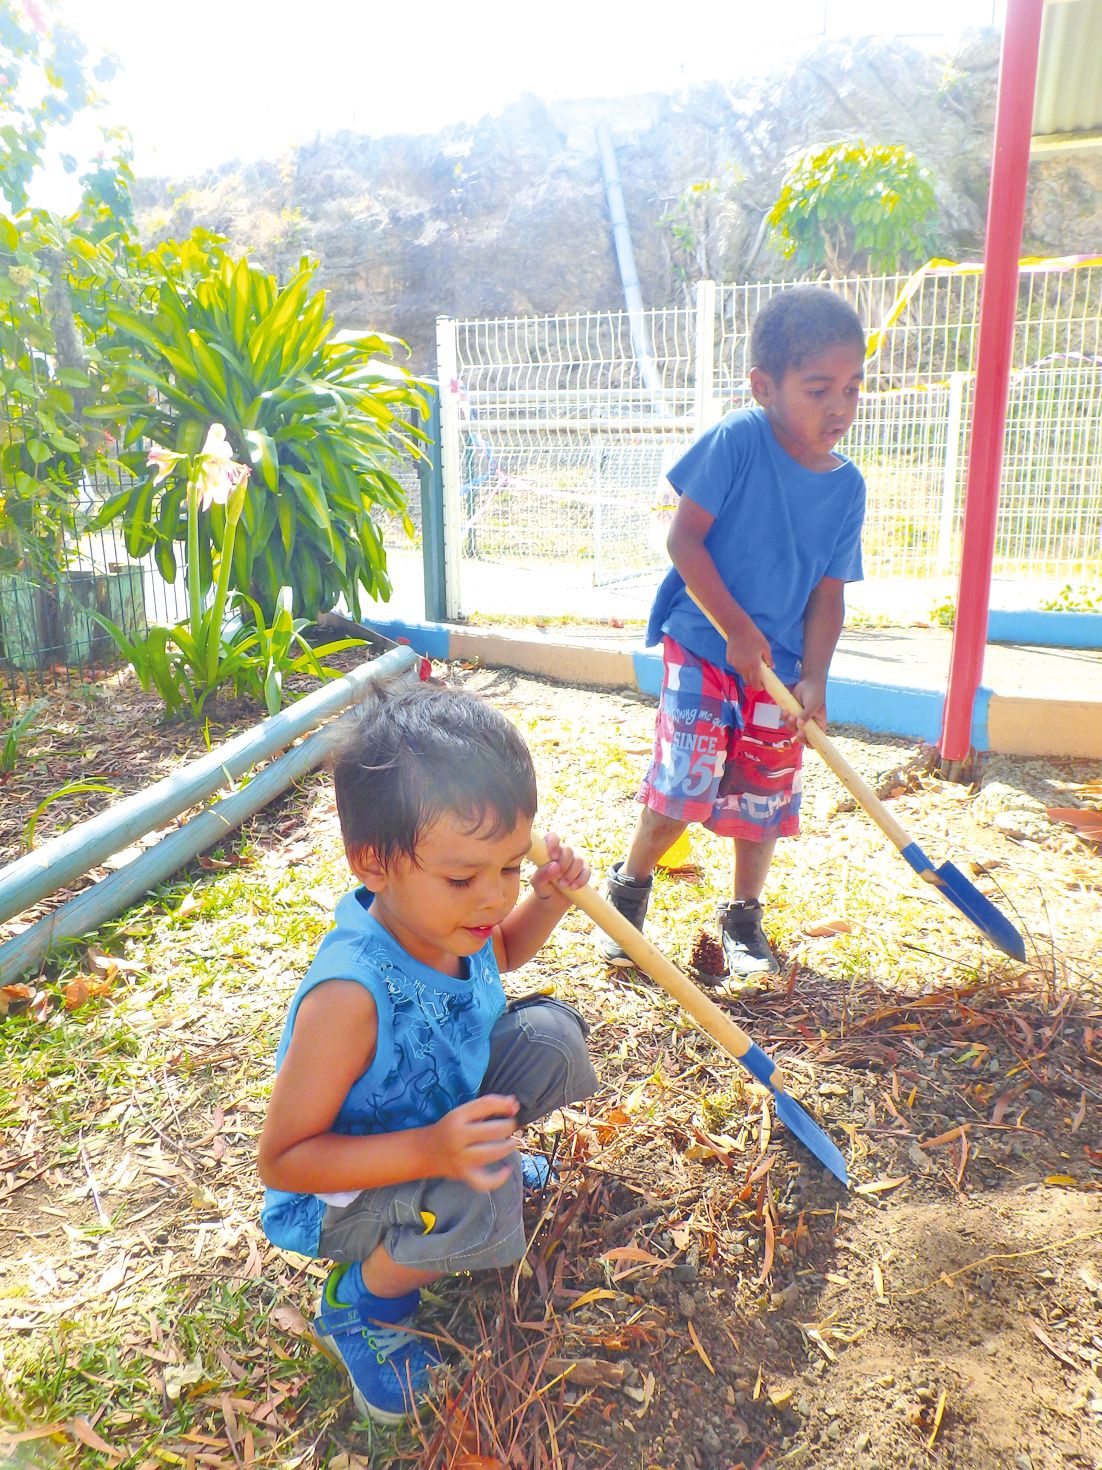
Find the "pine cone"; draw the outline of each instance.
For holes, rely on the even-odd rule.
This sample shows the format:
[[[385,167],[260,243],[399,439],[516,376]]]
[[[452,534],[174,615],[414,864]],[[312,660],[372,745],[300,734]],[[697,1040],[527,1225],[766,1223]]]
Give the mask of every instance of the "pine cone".
[[[698,974],[721,978],[726,972],[726,962],[722,945],[719,939],[711,932],[701,929],[696,936],[690,958],[690,965]]]

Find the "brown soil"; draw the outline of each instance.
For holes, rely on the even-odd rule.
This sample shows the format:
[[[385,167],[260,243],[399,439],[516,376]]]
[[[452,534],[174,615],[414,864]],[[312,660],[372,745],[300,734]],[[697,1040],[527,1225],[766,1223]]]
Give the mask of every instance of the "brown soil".
[[[157,1167],[129,1184],[109,1137],[91,1161],[117,1225],[98,1255],[74,1244],[63,1227],[93,1209],[84,1161],[57,1150],[49,1098],[24,1098],[0,1214],[20,1283],[61,1276],[75,1301],[113,1270],[111,1250],[127,1250],[153,1293],[194,1275],[264,1288],[255,1316],[256,1364],[235,1347],[241,1396],[287,1391],[248,1431],[256,1465],[449,1466],[454,1470],[754,1470],[781,1465],[866,1470],[1102,1470],[1102,1129],[1102,918],[1099,850],[1043,817],[1044,804],[1070,805],[1093,771],[1071,762],[989,760],[979,795],[929,779],[908,743],[842,729],[839,743],[931,854],[967,867],[1028,934],[1029,964],[1006,961],[915,879],[813,756],[806,763],[805,835],[781,846],[767,892],[766,924],[782,956],[781,974],[758,988],[718,1000],[782,1066],[786,1085],[845,1152],[853,1182],[845,1191],[778,1124],[766,1094],[640,974],[610,974],[594,959],[587,920],[572,912],[537,961],[508,982],[515,994],[549,983],[586,1013],[602,1089],[587,1107],[549,1120],[535,1139],[554,1152],[562,1182],[531,1205],[532,1249],[516,1274],[446,1284],[428,1319],[454,1343],[451,1393],[417,1437],[373,1438],[341,1411],[314,1422],[306,1383],[344,1390],[301,1334],[316,1299],[318,1270],[267,1247],[254,1225],[259,1195],[250,1157],[262,1110],[253,1094],[269,1063],[247,995],[167,996],[171,970],[133,994],[166,1061],[157,1086],[174,1108],[142,1145]],[[633,790],[650,748],[654,707],[645,701],[480,671],[459,671],[519,723],[537,758],[545,821],[589,853],[596,871],[620,856],[634,819]],[[201,733],[157,726],[152,705],[121,685],[91,706],[62,702],[50,717],[54,733],[4,790],[2,839],[11,853],[33,804],[79,769],[130,790],[204,748]],[[250,858],[272,872],[314,872],[322,895],[337,880],[335,819],[327,790],[313,783],[253,824]],[[721,842],[694,831],[694,867],[657,880],[648,934],[686,968],[727,887],[730,857]],[[309,951],[269,951],[273,918],[245,923],[239,960],[289,998]],[[200,1271],[195,1228],[205,1206],[189,1182],[173,1211],[156,1194],[174,1166],[185,1180],[208,1177],[219,1198]],[[154,1101],[103,1086],[94,1104],[152,1112]],[[24,1147],[50,1167],[49,1187],[20,1176]],[[214,1445],[226,1431],[213,1393],[211,1414],[195,1421]],[[185,929],[193,953],[225,941]],[[35,1287],[20,1297],[21,1320],[34,1323]]]

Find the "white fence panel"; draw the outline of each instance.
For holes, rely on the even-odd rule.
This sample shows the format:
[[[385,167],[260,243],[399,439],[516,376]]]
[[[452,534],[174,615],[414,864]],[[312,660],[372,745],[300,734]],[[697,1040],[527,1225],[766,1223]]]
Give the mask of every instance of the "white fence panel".
[[[646,313],[660,386],[647,389],[634,358],[627,312],[447,322],[457,385],[452,471],[458,523],[456,612],[493,611],[534,616],[640,614],[666,564],[664,538],[672,497],[664,472],[709,421],[747,402],[749,326],[766,299],[786,282],[700,288],[696,312],[680,307]],[[980,295],[980,271],[970,267],[935,267],[913,276],[857,278],[831,283],[853,302],[876,338],[858,416],[843,448],[861,467],[870,489],[864,544],[867,577],[916,584],[957,572]],[[1062,260],[1023,267],[996,546],[995,574],[1024,583],[1090,582],[1102,575],[1102,268]]]

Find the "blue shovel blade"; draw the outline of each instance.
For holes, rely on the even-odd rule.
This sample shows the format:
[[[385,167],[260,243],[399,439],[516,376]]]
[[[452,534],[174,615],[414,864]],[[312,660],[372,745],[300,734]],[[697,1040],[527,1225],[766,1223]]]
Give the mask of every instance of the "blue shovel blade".
[[[775,1092],[775,1107],[777,1115],[798,1140],[832,1173],[845,1185],[849,1185],[848,1173],[842,1153],[810,1116],[786,1091]]]
[[[750,1074],[770,1089],[774,1096],[776,1114],[799,1141],[843,1183],[848,1186],[848,1175],[842,1153],[805,1110],[784,1089],[775,1085],[776,1070],[772,1059],[755,1043],[737,1058]]]
[[[995,905],[980,892],[952,862],[945,862],[936,870],[916,842],[901,849],[901,855],[921,877],[935,887],[997,947],[1011,957],[1024,962],[1026,958],[1024,941],[1016,928]]]

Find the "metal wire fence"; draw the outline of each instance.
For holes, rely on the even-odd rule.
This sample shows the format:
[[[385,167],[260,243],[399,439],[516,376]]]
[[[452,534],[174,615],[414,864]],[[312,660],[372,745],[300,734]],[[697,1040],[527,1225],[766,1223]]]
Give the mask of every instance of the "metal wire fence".
[[[439,338],[445,433],[455,439],[451,457],[445,449],[445,518],[458,587],[452,612],[485,608],[494,586],[518,613],[548,615],[571,599],[579,611],[608,612],[616,587],[644,602],[665,564],[664,539],[673,498],[664,473],[694,437],[727,410],[749,404],[747,355],[751,322],[780,282],[701,288],[695,313],[682,307],[648,312],[640,324],[623,311],[534,318],[441,321]],[[870,490],[864,544],[869,578],[918,581],[954,574],[959,557],[981,279],[979,267],[936,265],[914,275],[856,278],[831,283],[857,307],[873,342],[859,414],[843,448],[861,467]],[[1074,259],[1025,264],[1020,283],[995,560],[996,574],[1023,583],[1098,580],[1102,567],[1102,267]],[[650,388],[644,384],[639,363],[654,362]]]
[[[69,681],[117,667],[122,660],[110,632],[93,615],[100,614],[131,636],[141,636],[153,623],[173,623],[186,616],[186,596],[182,580],[166,584],[151,555],[135,561],[128,555],[118,523],[95,529],[95,517],[109,496],[125,486],[129,477],[119,465],[110,465],[84,477],[80,486],[76,526],[51,574],[30,567],[0,575],[0,678],[13,685],[22,682]]]

